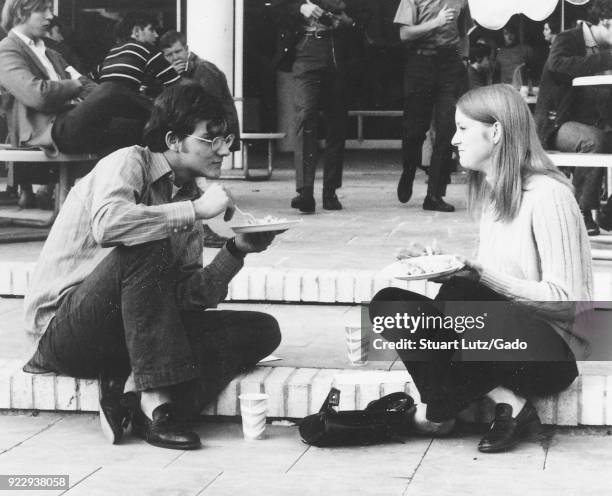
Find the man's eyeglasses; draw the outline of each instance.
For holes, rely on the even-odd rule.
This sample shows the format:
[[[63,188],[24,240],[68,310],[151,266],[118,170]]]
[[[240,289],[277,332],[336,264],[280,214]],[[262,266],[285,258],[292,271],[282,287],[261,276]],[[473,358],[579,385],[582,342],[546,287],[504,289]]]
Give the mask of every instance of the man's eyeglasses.
[[[192,137],[200,141],[211,143],[212,151],[216,152],[221,149],[222,145],[225,144],[229,148],[231,147],[235,139],[235,135],[231,134],[225,137],[218,136],[212,139],[204,138],[190,134],[186,136]]]

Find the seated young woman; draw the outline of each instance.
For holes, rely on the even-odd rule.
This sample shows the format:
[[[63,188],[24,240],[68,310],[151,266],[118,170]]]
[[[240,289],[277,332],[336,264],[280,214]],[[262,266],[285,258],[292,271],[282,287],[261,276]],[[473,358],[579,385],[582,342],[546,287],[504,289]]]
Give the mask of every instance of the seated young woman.
[[[468,208],[480,221],[478,254],[475,259],[461,258],[465,268],[436,282],[443,282],[435,301],[413,292],[391,287],[381,290],[370,303],[370,319],[385,315],[390,302],[401,302],[414,312],[436,315],[443,311],[445,302],[480,301],[503,302],[503,315],[490,324],[497,336],[528,341],[535,338],[546,350],[535,357],[515,360],[462,361],[454,350],[431,352],[416,360],[410,352],[398,351],[418,390],[422,401],[415,414],[414,423],[419,432],[444,435],[454,427],[456,415],[473,401],[487,395],[496,403],[494,420],[477,447],[482,453],[509,450],[533,427],[539,425],[539,417],[529,398],[556,394],[568,387],[578,375],[575,356],[569,344],[582,343],[572,332],[575,318],[588,301],[592,300],[592,272],[589,240],[570,183],[548,158],[538,139],[530,111],[518,92],[508,85],[494,85],[471,90],[458,101],[456,113],[457,130],[452,142],[457,147],[461,165],[469,171]],[[439,341],[457,341],[456,329],[417,329],[412,338],[417,341],[422,338]],[[389,341],[406,337],[406,332],[392,329],[383,331],[383,337]]]

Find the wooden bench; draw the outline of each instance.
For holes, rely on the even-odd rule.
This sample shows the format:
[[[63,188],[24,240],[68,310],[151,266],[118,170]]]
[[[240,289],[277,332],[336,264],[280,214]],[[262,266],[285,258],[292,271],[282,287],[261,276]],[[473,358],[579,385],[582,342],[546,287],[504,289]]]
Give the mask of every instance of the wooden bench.
[[[242,161],[244,176],[246,180],[266,180],[270,178],[272,174],[273,168],[274,142],[281,139],[285,138],[286,134],[284,133],[241,133],[242,149]],[[253,175],[249,167],[249,148],[254,142],[263,140],[267,141],[267,168],[265,173]]]
[[[553,152],[548,152],[548,155],[557,167],[601,167],[607,169],[607,193],[612,195],[612,155],[608,154],[588,153],[575,153]],[[592,249],[591,251],[593,260],[601,260],[612,261],[612,249]],[[601,242],[606,243],[610,236],[595,236],[590,239],[596,242]]]
[[[70,167],[80,163],[97,160],[98,156],[94,154],[50,154],[45,150],[37,148],[17,148],[7,145],[0,145],[0,162],[22,163],[26,165],[37,166],[57,166],[59,173],[58,184],[55,196],[55,207],[53,212],[45,211],[28,212],[28,210],[22,210],[15,208],[8,208],[0,209],[0,217],[29,225],[51,225],[61,206],[65,200],[70,188]]]

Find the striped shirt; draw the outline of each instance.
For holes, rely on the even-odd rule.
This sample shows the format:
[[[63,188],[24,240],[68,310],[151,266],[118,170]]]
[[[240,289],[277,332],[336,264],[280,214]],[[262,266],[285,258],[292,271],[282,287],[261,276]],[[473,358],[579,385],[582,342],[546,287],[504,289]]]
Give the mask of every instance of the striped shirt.
[[[98,82],[116,82],[124,84],[138,91],[146,76],[152,78],[167,86],[179,81],[181,77],[158,49],[136,40],[130,40],[111,49],[104,60],[94,72],[93,79]]]
[[[201,194],[194,182],[183,187],[173,196],[173,172],[163,154],[150,152],[147,148],[135,146],[121,149],[102,159],[95,168],[72,188],[49,234],[30,280],[29,290],[24,303],[24,317],[26,330],[36,341],[44,333],[65,294],[84,280],[105,257],[118,245],[130,246],[169,238],[173,247],[174,262],[184,276],[179,277],[179,284],[185,285],[180,293],[186,296],[181,302],[181,308],[211,308],[226,297],[228,281],[241,269],[243,263],[223,248],[206,268],[202,268],[203,236],[202,222],[197,221],[191,200]]]

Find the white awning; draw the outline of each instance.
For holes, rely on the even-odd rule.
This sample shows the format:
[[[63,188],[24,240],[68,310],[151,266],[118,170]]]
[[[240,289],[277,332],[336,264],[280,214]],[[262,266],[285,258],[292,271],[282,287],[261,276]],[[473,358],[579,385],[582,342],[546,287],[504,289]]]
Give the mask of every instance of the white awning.
[[[538,21],[542,21],[551,15],[557,6],[559,0],[468,0],[473,19],[485,28],[495,30],[501,29],[508,21],[512,15],[519,14],[523,14],[532,19]],[[564,0],[575,5],[582,5],[588,3],[589,0]]]

